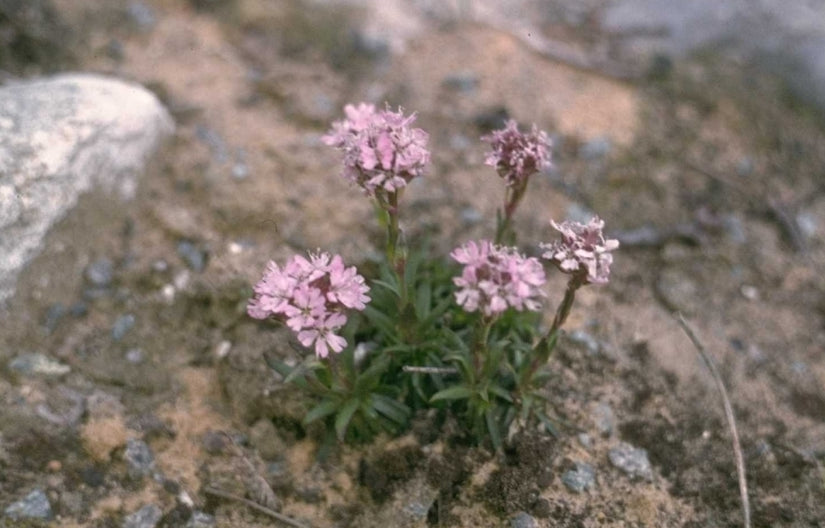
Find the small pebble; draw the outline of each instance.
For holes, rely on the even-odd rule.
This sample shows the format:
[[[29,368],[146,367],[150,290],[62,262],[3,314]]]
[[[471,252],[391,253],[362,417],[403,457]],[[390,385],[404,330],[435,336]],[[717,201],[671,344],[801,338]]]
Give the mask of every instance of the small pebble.
[[[595,407],[592,415],[595,425],[602,435],[607,436],[611,435],[614,429],[615,423],[615,417],[612,408],[608,405],[606,403],[600,402]]]
[[[581,462],[575,462],[576,468],[566,471],[562,476],[561,480],[570,490],[575,492],[580,493],[595,486],[595,470],[588,464]]]
[[[48,520],[52,518],[53,514],[49,500],[45,492],[41,489],[35,489],[22,499],[9,505],[4,511],[4,515],[9,518],[14,520],[31,519],[41,519]]]
[[[191,516],[189,520],[185,526],[185,528],[211,528],[216,526],[216,521],[215,517],[209,514],[199,511],[194,511]]]
[[[135,324],[135,316],[131,314],[124,314],[117,318],[112,328],[112,338],[116,341],[120,341]]]
[[[577,438],[579,442],[584,448],[588,449],[593,446],[592,445],[592,439],[589,434],[585,433],[582,433],[578,434]]]
[[[230,353],[232,347],[232,343],[227,340],[222,340],[217,346],[215,350],[215,357],[218,359],[222,359],[226,357]]]
[[[84,271],[84,275],[87,281],[93,286],[104,288],[110,286],[113,280],[113,266],[112,261],[104,257],[96,260],[89,264]]]
[[[510,519],[510,524],[511,528],[538,528],[539,525],[537,520],[532,516],[527,513],[522,511],[518,513]]]
[[[130,477],[136,480],[151,474],[155,466],[154,456],[151,450],[147,444],[141,440],[135,439],[129,439],[124,454],[124,458],[127,463]]]
[[[478,75],[473,72],[458,72],[445,77],[442,83],[443,87],[453,90],[466,93],[473,92],[478,86],[480,81],[479,80]]]
[[[123,528],[155,528],[162,517],[162,510],[157,506],[153,504],[143,506],[143,507],[124,518]]]
[[[44,320],[44,327],[50,335],[57,327],[67,311],[65,307],[60,303],[55,303],[47,309]]]
[[[126,11],[131,21],[142,31],[149,31],[156,25],[156,17],[154,12],[150,6],[143,2],[137,0],[129,3]]]
[[[208,255],[206,251],[191,241],[183,240],[177,245],[177,251],[179,255],[187,265],[191,269],[196,272],[201,272],[206,268]]]
[[[574,343],[584,346],[590,355],[597,355],[601,347],[599,342],[592,335],[580,330],[576,330],[567,334],[567,338]]]
[[[136,364],[142,363],[144,359],[144,355],[142,349],[138,348],[131,348],[126,353],[126,359],[129,363]]]
[[[580,147],[579,152],[580,157],[587,160],[593,160],[605,157],[610,151],[612,147],[609,138],[604,137],[600,137],[589,140]]]
[[[71,371],[70,367],[39,353],[34,353],[30,354],[22,354],[14,358],[8,365],[9,369],[21,375],[28,375],[57,376],[65,375]]]
[[[751,301],[755,301],[759,300],[760,296],[759,290],[755,287],[750,285],[742,285],[740,289],[741,294],[747,299]]]
[[[646,449],[637,448],[629,444],[623,442],[618,445],[609,451],[609,458],[612,464],[633,478],[640,477],[646,480],[652,480],[652,470]]]

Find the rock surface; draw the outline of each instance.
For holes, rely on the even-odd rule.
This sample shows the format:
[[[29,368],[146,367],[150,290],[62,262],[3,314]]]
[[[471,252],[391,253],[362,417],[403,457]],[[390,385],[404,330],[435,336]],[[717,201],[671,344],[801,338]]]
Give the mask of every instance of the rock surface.
[[[10,84],[0,88],[0,255],[0,303],[13,294],[17,276],[26,263],[37,254],[47,231],[75,205],[79,195],[94,188],[117,191],[124,200],[130,198],[136,186],[136,178],[159,145],[175,129],[172,119],[155,96],[141,87],[102,76],[85,74],[66,74],[48,78]]]

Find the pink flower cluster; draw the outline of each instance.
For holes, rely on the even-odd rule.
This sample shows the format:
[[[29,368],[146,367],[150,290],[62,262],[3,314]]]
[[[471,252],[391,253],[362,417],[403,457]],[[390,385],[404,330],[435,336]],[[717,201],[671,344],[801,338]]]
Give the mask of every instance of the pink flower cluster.
[[[540,262],[535,258],[527,258],[519,254],[515,248],[495,245],[486,239],[478,243],[471,241],[453,251],[451,257],[464,266],[461,276],[453,278],[453,283],[461,289],[456,294],[456,302],[468,312],[480,310],[486,316],[494,316],[508,309],[539,311],[541,307],[540,301],[546,294],[541,288],[546,281],[544,270]]]
[[[605,240],[603,233],[604,221],[595,216],[586,224],[568,221],[557,224],[551,220],[552,227],[561,233],[561,240],[547,244],[540,244],[546,251],[541,257],[552,261],[564,272],[575,274],[581,274],[586,284],[606,284],[609,280],[610,268],[613,258],[610,252],[618,248],[620,243],[614,239]]]
[[[406,186],[409,181],[421,175],[430,158],[430,153],[426,147],[429,136],[424,130],[410,126],[416,120],[416,115],[404,116],[401,109],[394,113],[388,108],[379,111],[371,104],[362,103],[357,106],[348,105],[344,108],[347,119],[333,123],[332,128],[322,139],[326,144],[344,151],[344,177],[360,186],[372,197],[377,191],[394,192]]]
[[[503,129],[493,131],[490,135],[480,138],[491,145],[492,151],[488,152],[485,160],[485,164],[496,168],[500,176],[505,179],[508,186],[515,186],[523,182],[533,174],[550,165],[551,154],[550,149],[551,143],[544,131],[539,131],[534,124],[530,133],[523,133],[519,131],[516,121],[511,119],[506,124]]]
[[[327,357],[330,349],[338,354],[346,345],[346,340],[335,333],[346,324],[345,309],[363,310],[370,299],[366,294],[369,290],[362,276],[358,274],[355,267],[346,268],[339,254],[331,257],[328,253],[310,254],[308,258],[298,255],[293,256],[283,268],[271,260],[262,279],[254,288],[255,295],[248,304],[247,311],[250,316],[257,319],[273,317],[285,322],[288,327],[295,332],[302,345],[310,347],[314,344],[315,352],[318,357]]]

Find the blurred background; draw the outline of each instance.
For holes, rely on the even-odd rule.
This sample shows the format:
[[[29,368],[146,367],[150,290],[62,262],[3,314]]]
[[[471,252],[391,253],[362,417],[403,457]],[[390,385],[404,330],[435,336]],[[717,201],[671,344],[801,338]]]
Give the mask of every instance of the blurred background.
[[[94,190],[55,223],[0,312],[0,501],[3,509],[40,489],[54,514],[79,526],[112,526],[149,503],[174,527],[177,490],[186,490],[205,513],[233,526],[257,526],[255,517],[237,505],[210,502],[198,492],[208,483],[233,481],[232,455],[214,431],[236,431],[261,461],[267,478],[285,499],[284,511],[319,526],[393,526],[419,491],[416,474],[436,488],[411,526],[500,526],[521,514],[553,526],[738,526],[741,514],[729,440],[713,384],[672,316],[676,310],[692,320],[720,366],[739,419],[756,526],[818,526],[825,517],[825,277],[825,134],[825,1],[496,0],[0,0],[0,92],[28,80],[70,71],[102,74],[143,85],[161,101],[175,122],[175,132],[141,172],[133,200],[122,203]],[[346,451],[328,464],[313,463],[314,446],[288,391],[271,378],[260,353],[273,348],[292,356],[281,335],[253,324],[243,313],[250,287],[269,260],[320,247],[356,263],[369,260],[382,236],[367,200],[338,177],[340,159],[319,140],[347,103],[403,106],[430,135],[434,166],[404,194],[403,227],[411,241],[428,237],[441,255],[466,240],[490,236],[503,191],[477,139],[510,118],[548,131],[554,142],[553,167],[535,176],[516,220],[524,252],[549,239],[549,220],[605,218],[607,234],[621,241],[610,285],[584,292],[573,314],[553,393],[559,413],[578,428],[554,444],[510,452],[503,462],[452,444],[416,439],[401,458],[381,458],[399,446]],[[630,479],[606,457],[618,440],[644,449],[657,475],[652,482]],[[133,479],[128,439],[143,441],[165,480]],[[595,471],[584,495],[559,479],[582,464]],[[560,478],[538,479],[526,452],[535,453]],[[30,358],[35,352],[56,363],[45,378]],[[372,469],[389,476],[378,490],[363,479]],[[115,402],[100,412],[98,392]],[[0,172],[0,185],[15,176]]]

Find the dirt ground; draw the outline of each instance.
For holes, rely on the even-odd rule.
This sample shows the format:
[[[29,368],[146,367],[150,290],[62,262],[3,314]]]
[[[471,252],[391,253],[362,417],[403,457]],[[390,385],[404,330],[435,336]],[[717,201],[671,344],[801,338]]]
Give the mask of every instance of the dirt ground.
[[[339,7],[281,2],[145,1],[155,19],[142,25],[126,2],[59,1],[58,11],[77,34],[77,67],[134,80],[157,92],[178,122],[174,140],[153,162],[134,201],[123,205],[93,192],[52,232],[44,251],[21,276],[17,294],[0,314],[0,509],[36,489],[45,489],[59,526],[121,526],[125,516],[150,503],[164,511],[158,526],[185,526],[192,509],[214,515],[218,526],[249,527],[282,525],[240,503],[209,496],[207,486],[255,499],[254,472],[276,492],[279,511],[312,527],[427,526],[530,526],[522,511],[543,527],[741,526],[739,491],[729,432],[712,379],[672,315],[679,310],[691,321],[720,369],[738,420],[755,526],[825,527],[825,143],[820,114],[795,102],[777,81],[710,55],[674,64],[664,62],[633,83],[551,62],[508,34],[466,22],[438,24],[398,54],[357,38],[358,11]],[[380,235],[367,200],[338,176],[338,156],[319,139],[347,102],[403,105],[431,135],[433,167],[405,196],[404,226],[411,238],[430,232],[439,251],[491,233],[502,190],[497,176],[483,165],[484,146],[476,139],[505,114],[549,131],[554,139],[554,169],[534,178],[517,220],[522,243],[549,240],[549,220],[598,212],[621,242],[609,286],[584,290],[574,310],[547,391],[563,423],[558,436],[521,434],[499,455],[466,443],[444,415],[418,416],[408,434],[363,446],[323,445],[318,431],[299,424],[307,402],[266,367],[264,353],[297,358],[283,331],[245,316],[245,302],[268,260],[319,247],[358,263],[374,252]],[[608,453],[622,441],[648,451],[651,478],[633,478],[611,463]],[[38,374],[13,369],[12,358],[39,352],[70,368]],[[561,478],[581,463],[593,467],[596,481],[577,494]],[[155,458],[152,468],[141,474],[127,453],[134,440],[144,441]],[[112,279],[95,282],[88,271],[103,259],[112,263]],[[562,277],[550,279],[550,301],[561,298]]]

